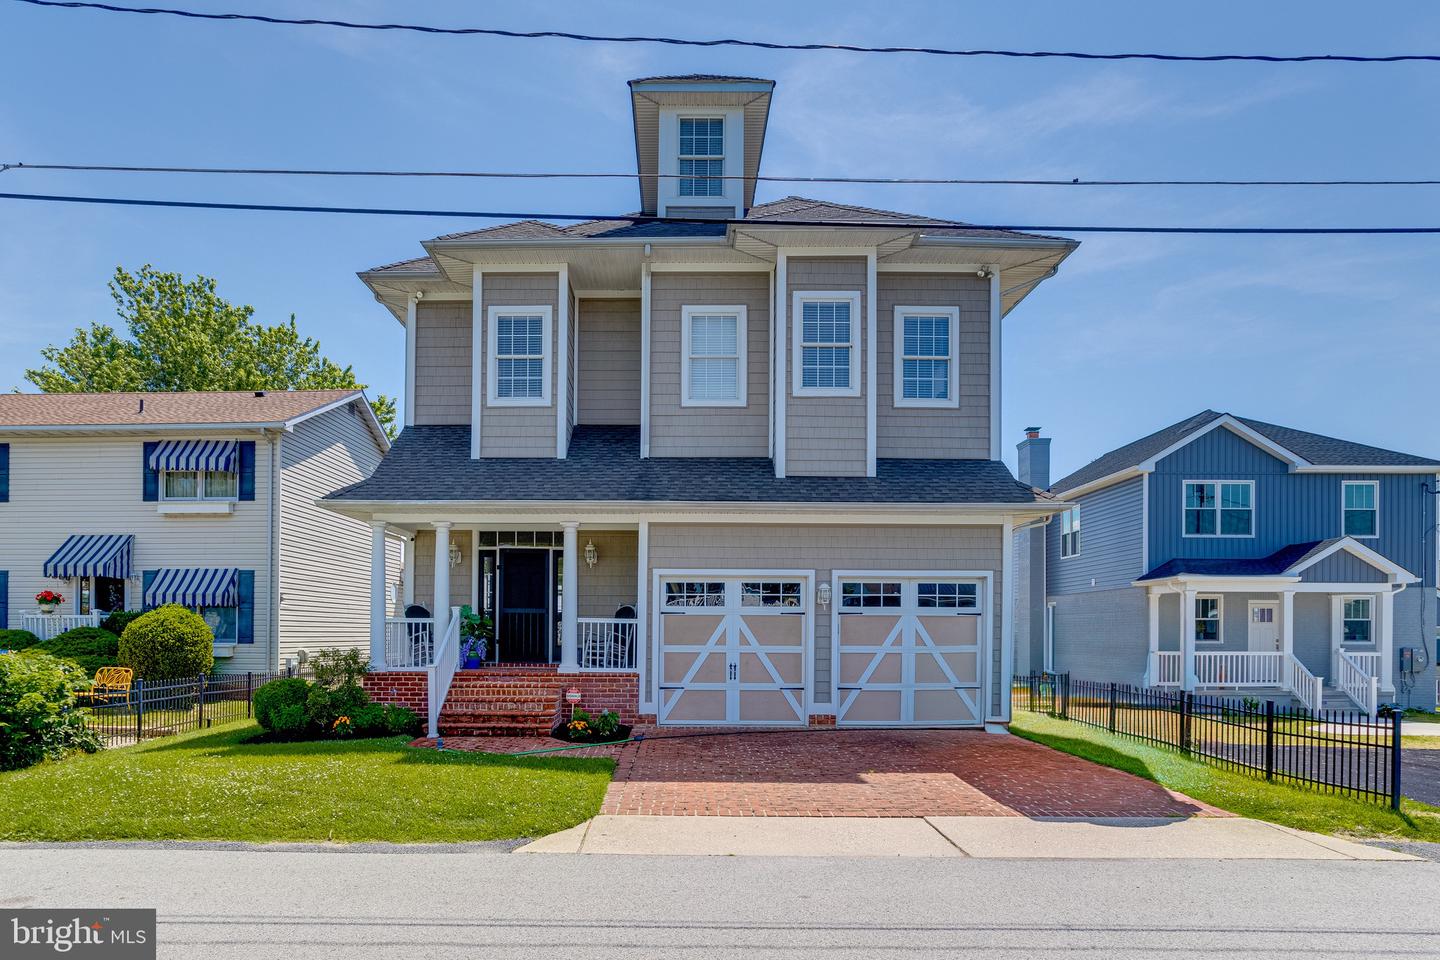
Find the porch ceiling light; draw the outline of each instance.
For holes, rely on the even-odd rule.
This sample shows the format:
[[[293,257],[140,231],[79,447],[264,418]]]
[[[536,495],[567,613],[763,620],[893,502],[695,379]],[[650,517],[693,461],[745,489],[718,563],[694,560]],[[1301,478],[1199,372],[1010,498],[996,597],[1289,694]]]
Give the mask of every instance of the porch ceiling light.
[[[463,559],[461,551],[457,543],[452,542],[449,546],[449,551],[448,555],[450,568],[457,567]]]
[[[592,541],[588,541],[583,551],[585,561],[588,568],[594,568],[598,561],[598,551]]]

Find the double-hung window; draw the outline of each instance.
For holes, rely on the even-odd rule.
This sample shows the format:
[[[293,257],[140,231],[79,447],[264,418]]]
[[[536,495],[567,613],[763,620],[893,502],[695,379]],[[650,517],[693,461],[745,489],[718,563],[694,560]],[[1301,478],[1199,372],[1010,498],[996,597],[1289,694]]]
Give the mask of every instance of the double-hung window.
[[[1199,596],[1195,599],[1194,622],[1194,638],[1196,642],[1217,643],[1222,640],[1222,598],[1218,596]]]
[[[1075,507],[1065,511],[1061,516],[1061,529],[1060,546],[1061,558],[1067,558],[1077,556],[1080,551],[1080,507]]]
[[[1342,521],[1342,531],[1345,536],[1371,538],[1378,536],[1378,481],[1343,481],[1342,486],[1343,514]]]
[[[1373,600],[1369,597],[1352,597],[1342,599],[1343,630],[1342,639],[1343,644],[1366,645],[1374,643],[1373,622]]]
[[[238,639],[238,608],[234,606],[201,606],[194,609],[204,620],[211,629],[215,643],[235,643]]]
[[[682,308],[682,406],[746,406],[746,306],[731,306],[686,306]]]
[[[1250,481],[1185,481],[1184,486],[1183,534],[1187,537],[1250,537],[1254,535],[1254,483]]]
[[[859,396],[859,349],[860,297],[857,292],[802,292],[794,294],[794,364],[793,393],[798,396]]]
[[[894,402],[897,407],[958,407],[956,349],[959,312],[957,307],[901,307],[894,309]]]
[[[725,121],[723,117],[679,117],[678,122],[679,145],[678,156],[678,195],[682,197],[724,197],[724,129]]]
[[[162,482],[163,500],[170,501],[236,500],[238,496],[238,474],[233,471],[205,470],[162,471]]]
[[[488,400],[491,405],[548,406],[551,398],[551,347],[552,307],[545,306],[491,306],[488,311]]]

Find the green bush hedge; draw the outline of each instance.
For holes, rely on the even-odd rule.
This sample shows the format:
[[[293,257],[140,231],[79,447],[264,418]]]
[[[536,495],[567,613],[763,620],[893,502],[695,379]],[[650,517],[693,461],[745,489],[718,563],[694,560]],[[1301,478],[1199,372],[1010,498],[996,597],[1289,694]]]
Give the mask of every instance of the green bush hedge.
[[[35,646],[40,642],[38,636],[31,632],[18,629],[5,629],[0,631],[0,650],[20,650]]]
[[[151,681],[187,678],[210,673],[213,667],[213,634],[200,615],[182,606],[167,604],[145,613],[131,621],[120,637],[118,652],[118,664],[132,668],[136,677]]]
[[[93,675],[98,668],[117,665],[119,637],[113,633],[104,629],[92,627],[79,627],[60,634],[34,648],[56,657],[72,661],[88,674]]]
[[[292,740],[405,735],[417,736],[422,728],[420,718],[408,708],[371,703],[360,682],[367,669],[364,659],[355,651],[328,650],[317,653],[313,660],[316,678],[315,683],[298,678],[284,678],[271,681],[257,691],[254,698],[254,714],[261,727],[274,738]]]
[[[109,614],[100,625],[101,628],[115,634],[117,637],[123,634],[125,628],[133,621],[143,615],[143,611],[117,611]]]
[[[97,736],[86,724],[82,713],[77,707],[76,692],[87,687],[88,679],[76,665],[34,650],[0,657],[0,770],[20,769],[46,759],[58,759],[71,750],[97,751],[101,745]]]

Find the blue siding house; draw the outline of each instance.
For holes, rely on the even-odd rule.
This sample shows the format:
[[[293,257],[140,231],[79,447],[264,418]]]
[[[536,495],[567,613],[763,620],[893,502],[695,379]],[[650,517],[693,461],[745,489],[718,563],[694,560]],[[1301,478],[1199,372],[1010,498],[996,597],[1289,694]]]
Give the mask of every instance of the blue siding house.
[[[1113,451],[1049,485],[1049,441],[1032,429],[1020,447],[1021,479],[1073,505],[1044,528],[1020,533],[1019,555],[1030,558],[1020,604],[1030,612],[1028,635],[1018,638],[1020,669],[1052,669],[1091,679],[1293,698],[1305,706],[1373,709],[1381,702],[1433,709],[1436,701],[1437,461],[1208,410]]]

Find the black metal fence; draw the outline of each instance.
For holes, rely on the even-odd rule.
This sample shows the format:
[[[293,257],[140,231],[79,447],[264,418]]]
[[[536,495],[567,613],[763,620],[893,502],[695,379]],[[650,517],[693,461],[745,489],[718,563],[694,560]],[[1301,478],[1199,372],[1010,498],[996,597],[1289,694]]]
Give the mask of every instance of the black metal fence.
[[[1266,700],[1198,696],[1192,693],[1072,679],[1067,673],[1016,677],[1012,692],[1012,708],[1046,714],[1185,753],[1225,767],[1308,788],[1386,802],[1399,810],[1401,791],[1401,716],[1372,717],[1360,711],[1311,711]]]
[[[85,708],[87,722],[107,746],[119,746],[205,728],[251,717],[254,691],[270,680],[295,674],[291,672],[227,674],[161,681],[134,680],[128,691],[118,691],[95,701]]]

